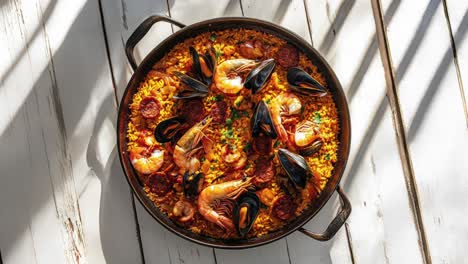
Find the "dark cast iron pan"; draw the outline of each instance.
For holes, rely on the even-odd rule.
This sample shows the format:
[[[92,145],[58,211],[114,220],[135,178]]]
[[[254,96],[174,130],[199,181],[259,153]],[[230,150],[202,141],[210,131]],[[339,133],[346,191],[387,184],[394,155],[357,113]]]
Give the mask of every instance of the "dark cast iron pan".
[[[282,27],[272,23],[252,18],[234,17],[217,18],[200,22],[187,26],[168,17],[155,15],[148,18],[139,25],[126,43],[126,54],[134,73],[129,82],[120,103],[118,118],[117,134],[119,157],[128,182],[136,196],[148,212],[162,225],[174,233],[188,240],[207,246],[228,249],[238,249],[249,248],[266,244],[284,237],[297,230],[314,239],[324,241],[331,239],[345,222],[351,212],[351,206],[350,202],[339,185],[348,158],[350,145],[350,121],[348,105],[340,83],[331,68],[325,60],[311,45],[294,33]],[[332,95],[338,110],[340,131],[339,135],[338,160],[335,166],[333,173],[321,194],[301,215],[281,229],[263,236],[255,238],[232,240],[215,239],[194,233],[181,227],[176,224],[157,208],[147,196],[132,166],[126,149],[127,144],[126,131],[129,115],[129,105],[140,83],[151,69],[154,64],[170,51],[172,47],[188,38],[196,36],[204,32],[222,30],[232,28],[247,28],[269,33],[287,41],[308,56],[326,78],[328,88]],[[148,54],[137,67],[133,52],[136,45],[145,35],[154,24],[161,21],[167,22],[182,28],[163,41]],[[335,190],[339,193],[342,206],[338,213],[323,233],[314,233],[301,227],[317,214],[329,199]]]

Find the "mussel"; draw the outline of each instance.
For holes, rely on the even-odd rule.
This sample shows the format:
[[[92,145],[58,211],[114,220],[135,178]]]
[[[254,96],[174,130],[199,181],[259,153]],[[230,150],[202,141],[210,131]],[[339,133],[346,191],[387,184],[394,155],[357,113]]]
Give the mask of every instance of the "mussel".
[[[263,100],[258,102],[255,108],[254,114],[251,119],[251,131],[253,137],[257,137],[262,133],[269,136],[273,139],[277,138],[277,132],[275,126],[274,126],[272,117],[269,108]]]
[[[236,205],[233,211],[233,218],[234,224],[238,232],[241,237],[245,237],[252,227],[258,215],[260,207],[260,201],[258,197],[255,193],[251,192],[246,192],[239,197],[237,201]]]
[[[163,143],[171,141],[177,134],[186,128],[187,128],[187,124],[185,118],[178,116],[177,116],[165,120],[159,123],[156,127],[154,133],[155,138],[158,142]]]
[[[208,94],[208,86],[200,81],[185,74],[177,71],[173,72],[177,78],[185,85],[184,89],[181,91],[175,96],[172,97],[175,99],[182,99],[197,98],[206,97]]]
[[[323,96],[327,94],[327,89],[305,71],[297,67],[293,67],[288,69],[287,76],[288,83],[291,90],[304,95],[319,96]]]
[[[308,146],[300,149],[299,152],[300,155],[305,156],[311,156],[319,151],[323,145],[323,141],[321,139],[317,139]]]
[[[196,77],[208,86],[211,84],[213,76],[217,61],[216,58],[216,52],[212,46],[204,55],[199,53],[192,47],[189,48],[192,57],[193,67]]]
[[[266,84],[271,76],[272,73],[276,65],[275,60],[273,59],[269,59],[262,62],[256,67],[250,71],[250,72],[247,76],[244,82],[244,87],[248,89],[251,89],[254,94],[263,88]]]
[[[183,178],[183,186],[184,194],[188,197],[193,197],[197,195],[201,190],[203,186],[203,181],[204,175],[201,173],[191,173],[188,171],[184,173]]]
[[[286,149],[280,148],[277,153],[279,162],[286,173],[290,179],[294,184],[296,188],[304,188],[306,184],[307,179],[312,173],[310,168],[304,158],[298,154],[292,152]]]

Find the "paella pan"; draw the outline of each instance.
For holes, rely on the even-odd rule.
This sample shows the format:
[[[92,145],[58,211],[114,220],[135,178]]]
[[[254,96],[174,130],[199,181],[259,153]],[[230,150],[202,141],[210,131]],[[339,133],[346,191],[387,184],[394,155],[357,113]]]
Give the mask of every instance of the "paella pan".
[[[295,35],[267,22],[241,18],[224,18],[200,23],[183,29],[164,42],[145,58],[130,82],[120,106],[118,135],[120,156],[127,178],[140,200],[155,218],[180,235],[196,242],[218,247],[239,248],[267,243],[297,229],[317,212],[336,188],[345,165],[349,148],[349,118],[346,103],[338,82],[332,71],[319,55]],[[128,41],[127,54],[132,65],[136,67],[132,49],[153,23],[163,20],[182,25],[165,17],[150,17],[139,27]],[[349,203],[340,190],[345,205],[323,235],[302,230],[314,239],[326,240],[332,236],[350,213]]]

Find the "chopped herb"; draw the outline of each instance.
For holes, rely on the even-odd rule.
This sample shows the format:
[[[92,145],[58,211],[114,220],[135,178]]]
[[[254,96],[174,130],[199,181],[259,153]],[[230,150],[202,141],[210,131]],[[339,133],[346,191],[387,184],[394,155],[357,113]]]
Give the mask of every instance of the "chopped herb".
[[[278,147],[280,143],[277,139],[274,144],[274,148]]]
[[[242,111],[243,116],[248,117],[249,117],[249,113],[246,111]]]
[[[227,130],[223,132],[223,135],[228,138],[233,138],[233,130],[230,128],[228,129]]]
[[[224,144],[226,143],[226,139],[221,139],[221,143]]]
[[[219,56],[223,54],[221,51],[222,50],[217,50],[216,53],[216,58],[218,61]]]
[[[230,144],[228,146],[230,150],[234,151],[236,148],[234,145]]]
[[[239,119],[241,117],[239,111],[235,110],[237,109],[232,109],[231,118],[233,120]]]
[[[210,168],[210,170],[214,171],[215,169],[213,165],[211,165]]]
[[[236,100],[235,103],[235,104],[238,108],[241,104],[243,100]]]
[[[205,157],[201,157],[200,161],[203,162],[207,159]]]
[[[316,110],[316,112],[314,112],[314,116],[313,121],[318,124],[320,124],[322,122],[320,112],[319,114]]]
[[[330,154],[326,154],[325,158],[326,160],[330,160],[331,159]]]
[[[243,150],[246,152],[250,151],[252,146],[250,142],[249,142],[244,146]]]
[[[226,120],[226,124],[228,127],[232,127],[232,124],[233,122],[231,118],[227,118]]]
[[[271,99],[269,98],[265,101],[267,103],[265,104],[270,104]]]
[[[220,101],[224,99],[224,96],[222,94],[218,94],[217,96],[216,94],[215,101]]]
[[[218,36],[214,33],[210,36],[210,40],[214,42],[215,40],[216,42],[217,37]]]

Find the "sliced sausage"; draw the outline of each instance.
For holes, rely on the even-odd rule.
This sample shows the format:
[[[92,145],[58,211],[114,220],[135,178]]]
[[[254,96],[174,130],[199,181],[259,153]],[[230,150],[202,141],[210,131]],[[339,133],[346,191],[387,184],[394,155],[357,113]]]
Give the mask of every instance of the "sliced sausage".
[[[149,186],[151,192],[161,196],[166,194],[170,191],[171,191],[173,183],[172,182],[167,176],[166,173],[162,172],[157,172],[149,177],[148,182],[148,188]]]
[[[290,195],[283,195],[276,200],[273,206],[273,211],[276,217],[282,220],[287,220],[291,218],[294,215],[295,207],[294,203]]]
[[[258,136],[259,137],[254,137],[253,140],[253,149],[258,153],[263,155],[267,155],[271,152],[272,148],[272,139],[268,136],[263,134],[263,133]]]
[[[263,57],[265,49],[261,41],[259,40],[249,40],[245,42],[238,45],[238,51],[241,56],[248,59],[257,59]]]
[[[187,123],[191,126],[199,122],[204,118],[204,114],[205,114],[203,101],[200,99],[193,99],[189,100],[186,100],[183,105],[182,108],[182,114],[186,119]]]
[[[159,115],[160,109],[161,108],[159,103],[156,98],[152,97],[146,97],[141,100],[140,105],[140,111],[143,117],[146,118],[155,118]]]
[[[299,62],[299,54],[298,50],[294,47],[288,44],[286,44],[279,49],[277,53],[277,60],[280,65],[286,68],[297,66]]]
[[[257,162],[254,174],[253,184],[258,187],[264,187],[265,184],[271,181],[274,177],[275,173],[274,168],[272,162],[266,159],[259,159]]]
[[[211,115],[213,119],[213,121],[219,123],[223,123],[226,121],[227,117],[227,112],[228,106],[226,102],[221,100],[214,103],[211,108]]]

